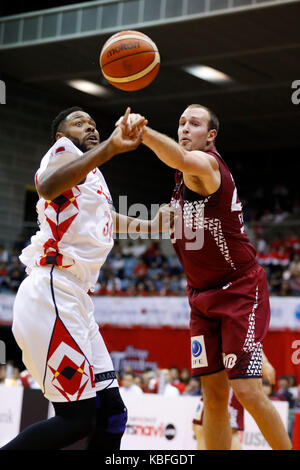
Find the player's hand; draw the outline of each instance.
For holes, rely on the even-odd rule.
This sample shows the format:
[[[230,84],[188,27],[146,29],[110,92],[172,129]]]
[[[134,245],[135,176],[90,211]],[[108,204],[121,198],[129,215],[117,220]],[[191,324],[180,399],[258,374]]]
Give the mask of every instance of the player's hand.
[[[151,232],[155,233],[160,232],[172,231],[173,230],[175,221],[178,216],[175,215],[175,210],[170,204],[166,204],[160,208],[156,215],[151,221]]]
[[[145,124],[147,122],[144,117],[140,116],[131,123],[129,119],[130,113],[130,108],[127,108],[125,114],[119,120],[115,130],[112,134],[110,139],[115,149],[115,153],[122,153],[127,152],[136,148],[141,143],[142,139],[142,131],[141,129]]]
[[[276,373],[274,367],[268,361],[263,359],[262,366],[262,377],[263,379],[267,379],[271,385],[275,385],[276,375]]]
[[[131,113],[129,108],[127,108],[125,115],[118,119],[115,125],[116,127],[120,126],[122,128],[122,132],[124,137],[134,138],[143,131],[144,128],[148,123],[147,119],[143,116],[139,114]]]

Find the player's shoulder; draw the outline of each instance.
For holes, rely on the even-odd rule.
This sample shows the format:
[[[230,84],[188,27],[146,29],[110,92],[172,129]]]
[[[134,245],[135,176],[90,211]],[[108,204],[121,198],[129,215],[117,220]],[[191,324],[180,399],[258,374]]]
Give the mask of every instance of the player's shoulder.
[[[53,155],[64,153],[73,153],[82,154],[81,150],[67,137],[63,136],[56,141],[49,150],[52,156]]]
[[[36,182],[37,180],[37,176],[41,174],[47,167],[50,162],[55,162],[57,157],[58,159],[61,155],[65,153],[71,153],[81,155],[82,153],[69,138],[63,136],[54,143],[48,150],[41,160],[39,169],[37,171],[35,177]]]

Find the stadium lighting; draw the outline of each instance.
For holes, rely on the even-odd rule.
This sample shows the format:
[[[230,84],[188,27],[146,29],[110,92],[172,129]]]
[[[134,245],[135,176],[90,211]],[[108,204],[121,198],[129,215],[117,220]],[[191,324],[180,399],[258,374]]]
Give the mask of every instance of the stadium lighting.
[[[220,71],[208,66],[200,65],[190,65],[192,66],[188,66],[184,67],[184,70],[190,74],[194,76],[203,80],[217,84],[223,84],[232,82],[233,80],[232,78]]]
[[[76,79],[77,80],[72,80],[66,81],[67,84],[72,87],[78,90],[92,95],[99,96],[106,96],[110,94],[110,91],[105,87],[89,81]]]

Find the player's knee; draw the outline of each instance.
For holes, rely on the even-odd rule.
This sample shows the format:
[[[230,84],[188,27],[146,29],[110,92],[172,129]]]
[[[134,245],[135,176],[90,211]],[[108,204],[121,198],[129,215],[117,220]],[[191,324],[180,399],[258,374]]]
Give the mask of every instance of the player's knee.
[[[262,395],[264,396],[264,393],[261,386],[260,387],[260,382],[254,379],[241,379],[237,381],[232,381],[232,387],[237,398],[242,405],[246,407],[256,403],[260,400]]]
[[[208,381],[203,383],[202,388],[203,392],[203,396],[204,406],[207,407],[217,408],[222,406],[227,407],[228,401],[229,392],[227,383],[223,384],[220,384],[219,381]]]

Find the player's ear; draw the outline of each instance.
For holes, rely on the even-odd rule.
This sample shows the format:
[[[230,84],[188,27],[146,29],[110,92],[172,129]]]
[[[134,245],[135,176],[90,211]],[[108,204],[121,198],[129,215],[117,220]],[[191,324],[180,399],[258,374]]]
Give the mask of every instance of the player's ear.
[[[217,130],[215,129],[211,129],[208,134],[207,140],[209,144],[210,143],[214,141],[217,135]]]
[[[65,134],[61,132],[57,132],[55,136],[56,140],[60,139],[60,138],[65,136]]]

